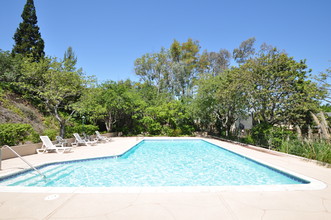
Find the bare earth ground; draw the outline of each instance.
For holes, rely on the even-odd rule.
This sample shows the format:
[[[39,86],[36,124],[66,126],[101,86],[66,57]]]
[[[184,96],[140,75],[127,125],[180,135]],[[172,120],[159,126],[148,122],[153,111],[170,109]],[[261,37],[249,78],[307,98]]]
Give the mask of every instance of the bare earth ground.
[[[0,219],[136,219],[149,219],[153,220],[172,219],[204,219],[212,220],[227,219],[301,219],[323,219],[327,220],[331,219],[331,169],[318,165],[313,162],[283,154],[267,153],[212,139],[205,140],[241,154],[286,170],[318,180],[316,186],[299,188],[274,186],[270,187],[203,187],[133,188],[65,188],[61,189],[55,188],[0,187]],[[33,164],[37,165],[50,162],[97,157],[121,154],[142,139],[134,138],[113,138],[110,143],[100,144],[96,146],[80,147],[75,148],[73,153],[61,154],[50,153],[39,155],[32,155],[23,157]],[[21,160],[15,158],[2,161],[1,176],[20,170],[27,167]]]

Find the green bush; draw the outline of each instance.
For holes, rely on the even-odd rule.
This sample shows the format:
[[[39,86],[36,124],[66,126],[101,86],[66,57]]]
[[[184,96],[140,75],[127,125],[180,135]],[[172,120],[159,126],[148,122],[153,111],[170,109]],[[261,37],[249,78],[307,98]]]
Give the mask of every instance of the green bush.
[[[46,129],[43,133],[44,136],[48,136],[51,140],[55,140],[56,136],[59,135],[59,130],[53,129]]]
[[[172,137],[176,137],[181,135],[182,133],[181,129],[177,128],[178,129],[173,129],[168,126],[163,126],[161,134],[167,136]]]
[[[176,130],[175,128],[169,136],[176,137],[180,136],[181,134],[182,136],[182,130],[178,128]]]
[[[254,140],[251,135],[247,135],[246,137],[240,139],[241,142],[248,144],[254,144]]]
[[[40,138],[40,134],[33,130],[27,138],[27,140],[28,140],[34,143],[38,143],[41,142]]]
[[[75,125],[77,126],[67,126],[66,129],[66,138],[71,138],[73,137],[73,133],[77,133],[82,134],[84,132],[88,135],[94,135],[95,133],[95,131],[99,130],[99,127],[94,125],[83,125],[85,126],[79,125]]]
[[[12,146],[17,145],[27,139],[31,132],[32,134],[33,130],[32,126],[28,124],[8,123],[3,123],[5,124],[0,124],[0,146],[3,145],[8,145]]]
[[[181,134],[184,135],[192,135],[192,134],[195,130],[193,126],[189,125],[182,125],[181,127],[180,125]]]
[[[293,135],[292,132],[280,127],[273,126],[269,124],[263,123],[262,123],[253,127],[251,132],[253,140],[254,140],[254,144],[258,145],[275,149],[279,149],[281,146],[284,140],[285,140]]]
[[[149,134],[154,135],[160,135],[162,131],[162,125],[158,122],[154,122],[149,125],[147,130]]]

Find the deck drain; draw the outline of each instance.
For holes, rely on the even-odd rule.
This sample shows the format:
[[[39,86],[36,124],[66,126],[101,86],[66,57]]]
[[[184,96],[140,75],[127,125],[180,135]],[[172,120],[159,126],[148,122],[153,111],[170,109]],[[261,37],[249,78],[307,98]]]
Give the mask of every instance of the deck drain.
[[[50,195],[46,197],[45,198],[44,200],[48,201],[57,199],[58,197],[59,199],[59,195],[57,194],[53,194],[51,195]]]

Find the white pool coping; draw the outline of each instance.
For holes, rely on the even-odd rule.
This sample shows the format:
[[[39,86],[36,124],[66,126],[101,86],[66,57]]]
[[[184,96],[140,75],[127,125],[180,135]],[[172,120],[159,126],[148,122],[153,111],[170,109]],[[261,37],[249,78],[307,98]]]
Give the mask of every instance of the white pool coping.
[[[269,185],[252,185],[230,186],[173,186],[151,187],[35,187],[13,186],[0,186],[0,192],[7,192],[14,193],[12,192],[27,193],[97,193],[183,193],[206,192],[204,193],[213,192],[241,192],[264,191],[262,192],[271,191],[283,191],[320,190],[325,188],[328,186],[321,181],[277,166],[260,159],[256,159],[250,155],[244,155],[217,143],[216,143],[210,139],[200,138],[193,138],[189,137],[184,139],[199,139],[207,141],[207,142],[241,155],[286,173],[310,182],[306,184],[291,184]],[[132,144],[123,152],[116,155],[119,155],[139,144],[142,140],[138,140],[135,144]],[[175,138],[158,138],[144,138],[143,140],[156,139],[177,139]],[[17,171],[4,175],[0,175],[0,178],[17,173]],[[90,159],[88,157],[84,159]],[[39,166],[44,164],[38,164]]]

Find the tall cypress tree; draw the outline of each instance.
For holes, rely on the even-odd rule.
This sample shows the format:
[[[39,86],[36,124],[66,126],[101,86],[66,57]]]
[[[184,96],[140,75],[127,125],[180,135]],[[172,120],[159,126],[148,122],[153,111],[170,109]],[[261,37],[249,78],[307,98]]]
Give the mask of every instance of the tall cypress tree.
[[[44,42],[39,31],[39,27],[37,25],[37,20],[36,11],[33,0],[27,0],[23,12],[21,16],[23,20],[19,25],[13,38],[15,40],[15,44],[12,53],[15,54],[21,54],[32,57],[34,61],[37,61],[44,57],[45,53],[44,52]]]

